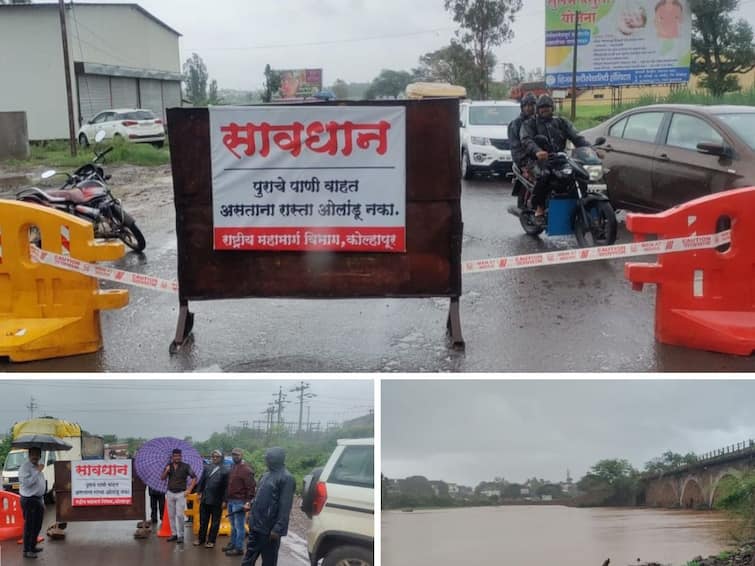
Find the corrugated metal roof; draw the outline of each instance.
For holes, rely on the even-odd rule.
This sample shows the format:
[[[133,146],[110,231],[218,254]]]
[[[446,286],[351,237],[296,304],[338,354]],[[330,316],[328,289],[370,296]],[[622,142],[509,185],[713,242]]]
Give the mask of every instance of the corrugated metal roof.
[[[135,9],[147,17],[178,36],[182,36],[182,34],[146,10],[136,3],[120,3],[76,2],[75,7],[91,6],[106,7],[116,6],[117,7],[127,7]],[[27,9],[54,8],[58,9],[58,3],[51,3],[20,4],[0,4],[0,9],[5,8]],[[70,7],[71,3],[67,2],[66,7]]]

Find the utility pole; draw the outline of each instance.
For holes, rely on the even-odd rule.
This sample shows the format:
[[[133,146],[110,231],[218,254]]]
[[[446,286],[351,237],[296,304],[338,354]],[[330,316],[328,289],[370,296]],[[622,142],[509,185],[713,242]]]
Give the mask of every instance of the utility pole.
[[[310,432],[311,432],[311,428],[310,413],[311,405],[308,404],[307,407],[307,431]]]
[[[274,399],[276,396],[278,400],[273,403],[277,406],[277,422],[279,425],[283,423],[283,417],[282,419],[283,409],[283,405],[288,402],[286,399],[286,394],[282,390],[282,385],[279,389],[278,394],[273,394]]]
[[[30,401],[26,408],[29,409],[30,415],[30,419],[34,419],[34,411],[39,407],[35,400],[33,396],[30,396]]]
[[[64,66],[64,72],[66,84],[67,99],[69,128],[69,135],[70,151],[72,156],[76,156],[76,147],[75,124],[73,106],[73,101],[68,44],[65,16],[65,9],[64,0],[59,0],[59,12],[62,42]]]
[[[247,420],[241,420],[240,423],[243,429],[247,429],[249,426],[249,421]]]
[[[299,414],[298,429],[298,433],[302,433],[303,414],[303,410],[304,402],[305,398],[310,399],[317,395],[307,392],[307,390],[312,386],[308,383],[305,383],[302,381],[299,386],[292,389],[290,391],[295,393],[299,393]]]
[[[571,101],[571,121],[574,122],[576,118],[576,98],[577,82],[578,50],[578,42],[579,25],[580,13],[577,9],[575,12],[575,29],[574,33],[573,56],[572,84]]]

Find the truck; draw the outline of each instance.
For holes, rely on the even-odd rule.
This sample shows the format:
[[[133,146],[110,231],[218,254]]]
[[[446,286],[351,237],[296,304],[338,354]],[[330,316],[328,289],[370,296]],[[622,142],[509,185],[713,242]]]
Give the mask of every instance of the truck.
[[[104,459],[104,439],[99,436],[92,435],[83,430],[79,424],[51,417],[42,417],[15,423],[12,429],[12,439],[31,434],[45,434],[54,436],[59,438],[72,446],[72,450],[60,451],[43,450],[40,461],[45,466],[43,472],[46,483],[45,502],[54,503],[54,462],[59,461],[91,460]],[[2,472],[2,485],[4,490],[18,493],[20,486],[18,476],[20,467],[28,459],[28,449],[12,449],[7,455]]]

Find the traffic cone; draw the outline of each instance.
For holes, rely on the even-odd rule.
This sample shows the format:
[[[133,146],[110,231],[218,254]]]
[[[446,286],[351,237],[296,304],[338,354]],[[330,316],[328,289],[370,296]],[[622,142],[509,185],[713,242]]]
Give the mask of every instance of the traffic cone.
[[[160,529],[156,536],[160,537],[168,537],[172,536],[172,534],[168,512],[168,505],[166,500],[166,504],[164,508],[164,512]]]

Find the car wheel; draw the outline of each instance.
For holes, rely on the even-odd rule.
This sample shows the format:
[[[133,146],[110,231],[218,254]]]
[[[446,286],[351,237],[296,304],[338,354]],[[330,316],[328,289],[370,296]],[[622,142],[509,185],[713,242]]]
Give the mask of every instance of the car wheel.
[[[79,145],[82,147],[87,147],[89,144],[87,136],[83,133],[81,133],[78,138]]]
[[[163,141],[159,141],[157,142],[152,142],[152,144],[155,148],[159,149],[163,147],[164,146],[164,142]]]
[[[464,180],[471,180],[473,176],[473,172],[469,160],[468,154],[465,149],[462,154],[461,174]]]
[[[323,566],[373,566],[373,554],[366,549],[355,546],[343,546],[335,549],[324,557]]]

